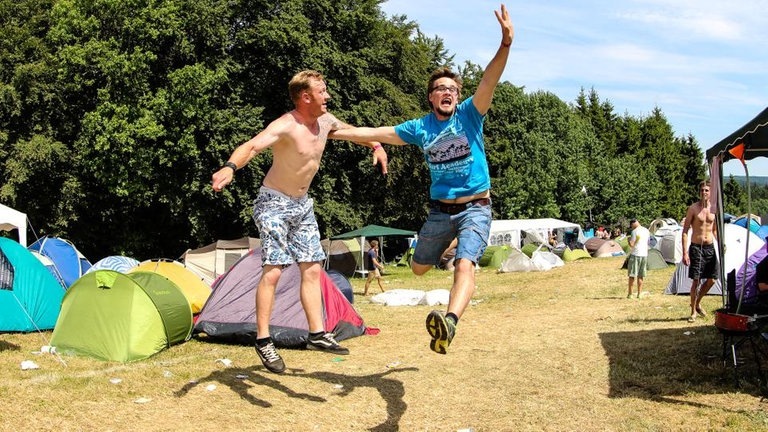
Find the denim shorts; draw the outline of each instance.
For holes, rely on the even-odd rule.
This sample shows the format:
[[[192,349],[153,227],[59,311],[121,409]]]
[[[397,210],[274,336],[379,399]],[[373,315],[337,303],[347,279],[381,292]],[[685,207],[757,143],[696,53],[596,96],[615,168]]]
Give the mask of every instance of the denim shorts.
[[[267,265],[288,265],[293,263],[312,262],[318,262],[325,259],[325,254],[320,243],[320,236],[313,208],[313,200],[306,195],[297,198],[291,197],[266,187],[261,187],[253,207],[254,213],[253,217],[260,234],[262,257],[262,264]]]
[[[467,259],[477,264],[485,251],[490,233],[490,228],[492,217],[490,202],[488,205],[471,205],[459,213],[454,215],[440,211],[437,207],[432,207],[426,221],[420,230],[413,258],[415,263],[427,265],[438,265],[442,255],[454,238],[458,238],[455,259]]]

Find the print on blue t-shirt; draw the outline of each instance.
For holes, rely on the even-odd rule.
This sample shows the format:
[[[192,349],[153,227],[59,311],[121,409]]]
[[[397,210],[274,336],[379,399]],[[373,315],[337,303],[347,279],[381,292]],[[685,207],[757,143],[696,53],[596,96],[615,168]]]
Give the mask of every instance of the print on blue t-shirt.
[[[403,141],[421,147],[430,171],[432,183],[430,193],[432,199],[451,199],[475,194],[490,188],[490,180],[487,162],[485,155],[482,134],[484,117],[476,109],[470,97],[457,106],[456,111],[449,119],[441,121],[432,113],[420,118],[409,120],[395,127],[395,131]]]

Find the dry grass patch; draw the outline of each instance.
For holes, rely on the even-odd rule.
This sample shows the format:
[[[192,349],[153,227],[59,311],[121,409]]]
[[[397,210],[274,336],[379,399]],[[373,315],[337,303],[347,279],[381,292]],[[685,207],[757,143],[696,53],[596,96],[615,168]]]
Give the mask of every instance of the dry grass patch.
[[[477,431],[604,431],[713,430],[760,431],[768,429],[768,417],[750,368],[742,389],[734,388],[731,374],[720,362],[721,339],[709,317],[694,324],[687,323],[688,297],[662,295],[673,269],[651,271],[645,285],[646,295],[640,299],[626,299],[626,272],[620,268],[623,258],[581,260],[548,272],[500,274],[484,269],[477,273],[477,291],[472,305],[462,319],[448,356],[431,353],[423,321],[431,307],[383,307],[361,297],[364,280],[354,279],[356,306],[368,325],[382,329],[380,334],[345,341],[352,354],[342,357],[298,350],[281,350],[289,370],[283,376],[265,372],[251,347],[192,341],[173,347],[149,359],[129,364],[106,363],[86,358],[65,357],[66,366],[50,355],[33,355],[51,334],[0,334],[0,430],[70,430],[171,431],[194,428],[222,431],[455,431],[469,427]],[[406,269],[388,267],[385,288],[450,289],[453,274],[436,270],[418,279]],[[709,312],[720,307],[721,297],[708,295],[703,304]],[[41,369],[21,371],[20,362],[31,358]],[[222,358],[233,360],[228,368],[215,361]]]

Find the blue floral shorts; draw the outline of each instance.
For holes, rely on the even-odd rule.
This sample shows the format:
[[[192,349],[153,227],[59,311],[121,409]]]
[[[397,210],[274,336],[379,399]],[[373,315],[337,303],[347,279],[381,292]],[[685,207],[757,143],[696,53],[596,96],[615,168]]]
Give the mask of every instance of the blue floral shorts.
[[[260,234],[262,253],[262,260],[264,265],[288,265],[293,263],[312,262],[320,262],[326,258],[325,254],[320,243],[320,236],[313,208],[313,200],[306,195],[297,198],[291,197],[269,188],[262,186],[257,197],[254,201],[253,212],[253,217]]]

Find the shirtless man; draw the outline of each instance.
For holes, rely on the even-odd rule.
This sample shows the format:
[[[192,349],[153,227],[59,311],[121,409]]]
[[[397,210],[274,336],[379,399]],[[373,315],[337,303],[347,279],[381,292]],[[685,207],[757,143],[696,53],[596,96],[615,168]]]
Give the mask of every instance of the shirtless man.
[[[212,187],[217,193],[231,182],[237,169],[244,167],[256,155],[268,148],[272,149],[273,161],[254,204],[254,220],[259,231],[262,244],[263,271],[256,295],[257,338],[255,348],[264,366],[273,373],[282,373],[285,369],[284,361],[277,352],[269,332],[269,326],[274,300],[275,288],[284,266],[297,262],[301,273],[300,299],[310,328],[307,348],[337,354],[348,354],[348,350],[338,344],[333,335],[324,329],[320,283],[321,262],[325,257],[313,208],[313,200],[307,196],[308,189],[318,169],[329,132],[352,126],[342,123],[327,111],[327,102],[330,98],[323,77],[319,72],[307,70],[297,73],[289,83],[289,94],[296,108],[272,122],[260,133],[235,149],[227,162],[212,177]],[[387,156],[379,143],[369,142],[361,145],[373,148],[373,162],[382,164],[382,173],[387,173]]]
[[[694,322],[698,315],[706,316],[705,311],[699,306],[704,295],[706,295],[718,277],[719,271],[719,265],[715,251],[714,242],[717,237],[717,230],[715,222],[715,214],[711,212],[710,185],[707,180],[700,183],[700,201],[689,206],[683,225],[682,239],[683,253],[683,263],[689,266],[689,278],[693,279],[690,293],[690,301],[691,313],[688,322]],[[688,234],[689,227],[692,232],[689,246],[687,250]]]
[[[427,97],[432,111],[423,117],[410,120],[395,126],[344,129],[332,133],[331,138],[361,141],[378,141],[395,145],[414,144],[422,150],[431,174],[430,213],[420,232],[411,268],[419,276],[439,264],[441,256],[453,240],[457,238],[454,278],[446,314],[436,310],[429,313],[426,320],[427,330],[431,337],[430,348],[440,354],[445,354],[455,334],[458,321],[469,303],[475,288],[475,267],[487,245],[491,220],[490,178],[483,138],[483,123],[491,104],[495,88],[505,68],[514,35],[514,29],[506,7],[501,4],[501,11],[493,11],[501,28],[501,43],[496,53],[487,66],[474,95],[459,103],[461,87],[461,77],[446,68],[433,72],[427,84]]]

